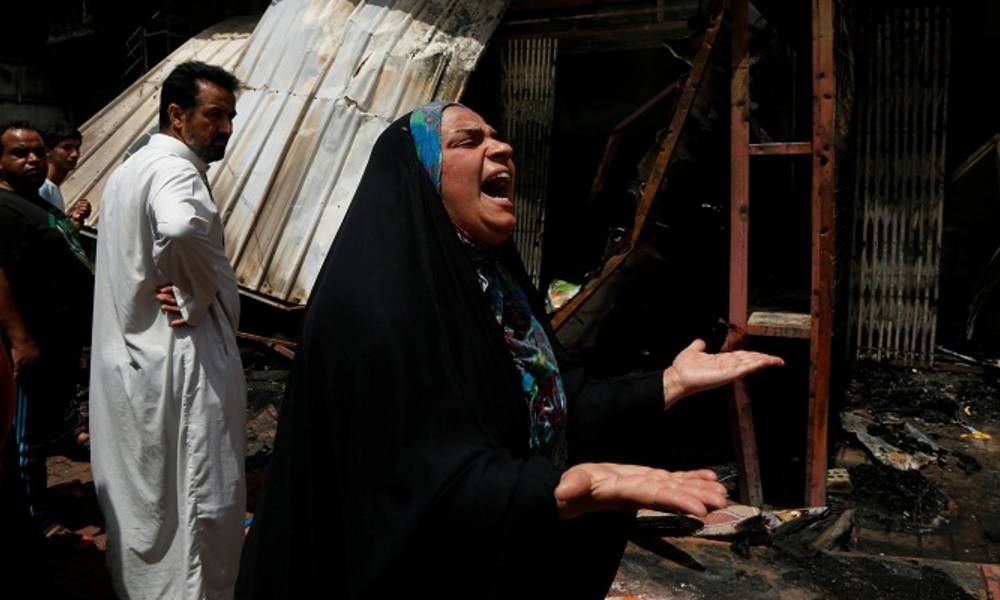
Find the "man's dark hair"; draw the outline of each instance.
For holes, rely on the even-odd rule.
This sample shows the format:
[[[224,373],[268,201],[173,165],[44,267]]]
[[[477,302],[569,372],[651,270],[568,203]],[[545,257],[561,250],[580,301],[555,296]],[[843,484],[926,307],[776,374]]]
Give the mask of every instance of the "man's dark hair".
[[[61,142],[68,139],[72,139],[82,143],[82,133],[77,129],[66,126],[59,126],[45,131],[42,135],[46,148],[50,150],[54,148]]]
[[[39,132],[38,128],[33,125],[29,122],[24,120],[13,120],[15,121],[10,121],[0,124],[0,152],[1,154],[4,150],[2,139],[4,134],[9,130],[18,129],[33,130],[31,131]]]
[[[161,91],[159,117],[159,126],[162,130],[168,128],[170,124],[168,110],[169,104],[176,104],[186,111],[190,111],[197,105],[199,90],[199,81],[209,82],[229,91],[235,94],[239,87],[239,81],[233,74],[220,67],[199,61],[188,61],[177,66],[163,82]]]

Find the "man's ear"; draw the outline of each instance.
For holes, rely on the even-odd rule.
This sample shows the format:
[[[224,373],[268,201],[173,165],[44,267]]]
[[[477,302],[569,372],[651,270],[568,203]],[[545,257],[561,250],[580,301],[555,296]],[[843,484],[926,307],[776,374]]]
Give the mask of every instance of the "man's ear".
[[[170,123],[173,128],[180,128],[183,122],[185,115],[184,109],[174,102],[168,105],[167,111]]]

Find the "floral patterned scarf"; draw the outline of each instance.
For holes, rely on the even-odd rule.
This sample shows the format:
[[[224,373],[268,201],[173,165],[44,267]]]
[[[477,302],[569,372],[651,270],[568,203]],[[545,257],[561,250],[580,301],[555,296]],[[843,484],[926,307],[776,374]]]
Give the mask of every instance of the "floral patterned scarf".
[[[502,329],[505,341],[521,377],[521,388],[528,408],[530,420],[530,444],[533,449],[545,449],[556,441],[558,432],[566,414],[566,397],[552,346],[544,329],[532,310],[526,293],[500,261],[498,248],[478,243],[456,226],[458,236],[478,275],[480,287],[486,297],[492,313]],[[418,157],[436,190],[441,194],[441,121],[444,109],[457,103],[435,102],[419,107],[410,114],[410,130]]]

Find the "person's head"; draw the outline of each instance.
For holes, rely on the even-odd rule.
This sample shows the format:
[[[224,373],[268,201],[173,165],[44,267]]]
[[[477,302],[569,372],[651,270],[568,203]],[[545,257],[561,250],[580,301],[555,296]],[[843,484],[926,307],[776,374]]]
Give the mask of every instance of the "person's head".
[[[43,136],[47,152],[49,170],[64,176],[76,168],[80,153],[80,149],[82,142],[82,136],[79,130],[63,127],[47,131]]]
[[[440,190],[444,206],[452,222],[474,241],[495,246],[505,241],[513,234],[516,221],[512,202],[515,178],[515,167],[512,159],[513,150],[479,114],[464,106],[453,104],[444,108],[440,124]]]
[[[29,123],[22,121],[0,124],[0,184],[19,193],[34,195],[45,181],[47,174],[46,152],[43,140],[37,129]]]
[[[223,68],[197,61],[190,61],[178,65],[163,82],[160,101],[159,124],[161,132],[181,140],[205,162],[212,162],[222,158],[229,138],[232,132],[232,121],[235,117],[235,95],[239,87],[238,79]]]

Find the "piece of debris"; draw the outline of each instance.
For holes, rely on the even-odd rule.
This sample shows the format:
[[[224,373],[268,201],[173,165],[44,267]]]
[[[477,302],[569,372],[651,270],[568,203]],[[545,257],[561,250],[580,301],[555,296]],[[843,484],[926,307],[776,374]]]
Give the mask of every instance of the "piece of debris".
[[[853,529],[855,509],[848,509],[842,513],[810,543],[810,547],[818,553],[832,548]]]
[[[549,284],[546,296],[546,312],[550,314],[558,310],[579,293],[581,285],[558,279],[555,279]]]
[[[237,332],[237,337],[248,340],[260,343],[270,348],[279,354],[289,359],[294,359],[297,343],[286,339],[263,336],[242,332]]]
[[[664,537],[682,537],[690,535],[702,528],[704,524],[699,519],[689,516],[644,509],[638,512],[632,529],[635,533],[643,535],[649,534]]]
[[[963,433],[958,436],[962,439],[971,439],[977,441],[988,441],[993,438],[990,434],[983,432],[968,424],[962,421],[957,422],[962,428],[966,430],[966,433]]]
[[[734,553],[745,559],[750,559],[752,556],[750,538],[746,536],[744,536],[731,543],[730,548]]]
[[[874,458],[883,464],[902,470],[916,470],[940,459],[942,452],[941,448],[920,431],[908,423],[900,420],[890,421],[873,417],[861,411],[846,411],[841,414],[841,423],[845,430],[855,434],[858,439],[871,453]]]
[[[760,517],[761,509],[751,506],[734,504],[725,508],[716,510],[709,513],[701,519],[703,526],[691,534],[697,537],[725,537],[735,535],[740,532],[740,525],[756,517]]]
[[[849,473],[846,468],[830,468],[827,473],[826,485],[828,493],[837,494],[847,494],[852,493],[853,489]]]
[[[269,457],[273,447],[277,426],[278,417],[276,408],[272,405],[268,405],[258,412],[255,416],[248,420],[246,425],[247,433],[247,446],[246,455],[248,461]]]
[[[817,507],[804,510],[798,518],[791,520],[772,530],[771,535],[772,545],[788,554],[800,558],[814,556],[818,551],[812,548],[811,544],[824,529],[837,518],[835,514],[830,512],[826,507]]]
[[[785,527],[793,523],[804,525],[813,522],[813,521],[826,515],[829,509],[825,506],[791,509],[780,509],[768,511],[762,511],[761,515],[765,520],[769,529],[773,531],[775,535],[779,535],[777,530]]]
[[[981,359],[954,351],[943,346],[937,345],[936,351],[949,356],[953,359],[959,360],[969,364],[996,368],[1000,366],[1000,360],[994,359]]]

